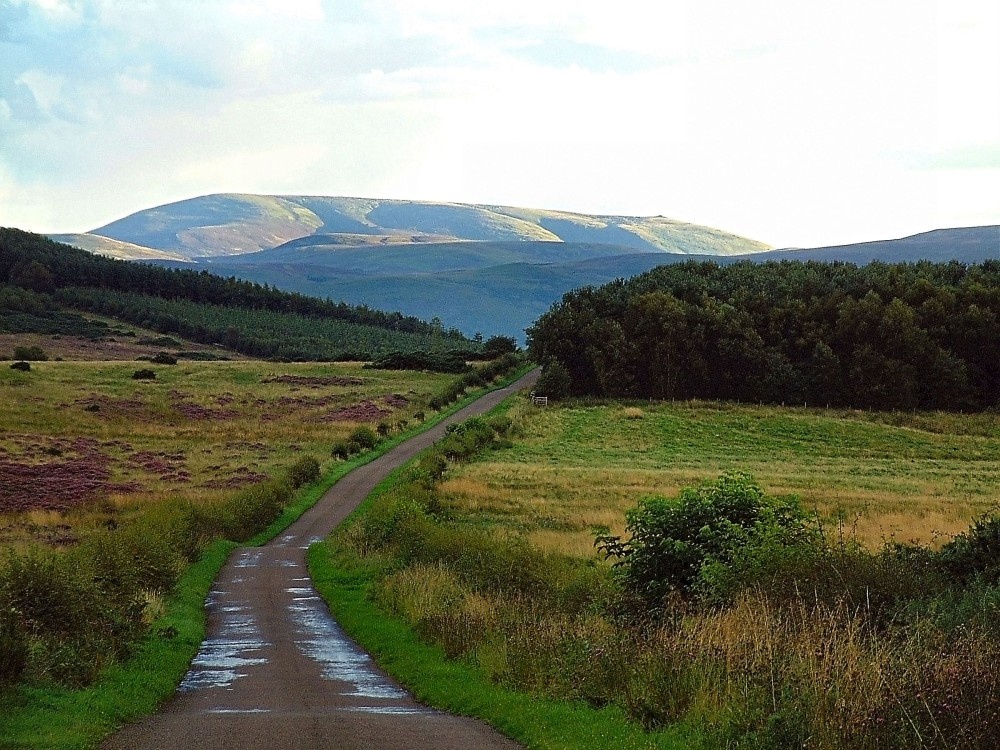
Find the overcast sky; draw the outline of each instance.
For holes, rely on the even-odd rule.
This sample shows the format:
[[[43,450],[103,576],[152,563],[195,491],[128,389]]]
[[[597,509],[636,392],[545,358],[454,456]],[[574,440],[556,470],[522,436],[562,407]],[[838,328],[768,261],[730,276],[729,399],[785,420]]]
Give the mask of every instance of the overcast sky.
[[[494,3],[448,0],[0,0],[0,224],[38,231],[83,231],[156,204],[216,192],[342,195],[489,203],[612,214],[659,215],[715,226],[778,246],[807,246],[900,236],[937,227],[1000,223],[1000,4],[994,0],[689,0],[506,0]]]

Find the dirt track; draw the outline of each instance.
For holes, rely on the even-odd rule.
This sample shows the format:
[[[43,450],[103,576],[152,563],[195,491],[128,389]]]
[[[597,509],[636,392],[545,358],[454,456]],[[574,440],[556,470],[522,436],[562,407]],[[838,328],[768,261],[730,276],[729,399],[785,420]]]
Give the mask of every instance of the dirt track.
[[[161,750],[169,748],[224,750],[349,748],[422,750],[515,748],[519,746],[480,722],[425,708],[376,668],[369,657],[344,635],[313,588],[305,564],[305,551],[309,544],[328,535],[388,473],[443,436],[446,425],[487,411],[510,394],[535,382],[537,370],[505,389],[492,392],[435,427],[407,441],[380,458],[348,474],[286,532],[264,547],[237,549],[221,572],[208,599],[208,634],[174,698],[160,712],[111,736],[102,747],[108,750],[147,748]]]

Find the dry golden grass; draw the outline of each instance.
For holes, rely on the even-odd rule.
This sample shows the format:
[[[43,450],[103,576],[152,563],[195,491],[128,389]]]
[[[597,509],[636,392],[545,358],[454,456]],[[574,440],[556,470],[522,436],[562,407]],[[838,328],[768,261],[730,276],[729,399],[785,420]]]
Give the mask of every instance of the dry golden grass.
[[[197,503],[216,499],[262,476],[276,475],[305,453],[327,463],[332,442],[347,435],[358,423],[358,418],[337,411],[369,402],[383,411],[374,419],[394,426],[411,421],[431,394],[441,389],[451,376],[419,373],[364,370],[356,363],[187,362],[172,366],[152,366],[158,375],[154,381],[132,380],[133,372],[150,364],[131,361],[35,362],[29,374],[0,369],[0,498],[0,542],[12,543],[28,537],[60,544],[73,538],[67,527],[84,528],[163,497],[178,497]],[[108,483],[123,486],[90,493],[86,502],[51,503],[43,487],[33,488],[3,475],[4,465],[45,467],[42,472],[64,472],[63,488],[71,486],[73,461],[90,462],[109,472]],[[3,488],[18,487],[16,494]]]
[[[967,528],[969,521],[992,508],[1000,497],[1000,421],[995,415],[913,414],[902,415],[695,403],[671,405],[554,407],[547,410],[516,409],[513,414],[523,433],[514,446],[455,469],[441,488],[448,506],[491,527],[523,533],[542,549],[592,556],[593,526],[608,526],[614,534],[623,531],[626,511],[647,494],[674,496],[682,488],[733,470],[749,471],[767,492],[777,495],[796,494],[806,508],[815,510],[834,533],[845,533],[872,547],[888,539],[936,544]]]

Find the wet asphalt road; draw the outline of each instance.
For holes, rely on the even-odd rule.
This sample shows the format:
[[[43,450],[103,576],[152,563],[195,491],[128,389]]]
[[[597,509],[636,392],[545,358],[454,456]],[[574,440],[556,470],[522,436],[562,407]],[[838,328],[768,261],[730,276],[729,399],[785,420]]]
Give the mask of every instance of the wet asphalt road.
[[[420,705],[374,665],[370,657],[345,636],[312,586],[304,560],[307,546],[327,536],[388,473],[440,438],[448,424],[485,412],[517,390],[530,386],[538,376],[536,370],[507,388],[487,394],[446,421],[404,443],[378,459],[348,474],[282,535],[263,547],[237,549],[221,572],[207,600],[208,634],[175,696],[158,713],[120,731],[101,745],[105,750],[136,749],[321,749],[509,749],[520,747],[481,722],[436,711]]]

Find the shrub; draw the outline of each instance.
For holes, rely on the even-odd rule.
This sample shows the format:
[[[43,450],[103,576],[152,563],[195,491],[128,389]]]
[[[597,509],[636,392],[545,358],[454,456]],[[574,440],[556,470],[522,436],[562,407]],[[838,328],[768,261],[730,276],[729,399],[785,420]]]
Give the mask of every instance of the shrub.
[[[468,371],[470,367],[466,361],[468,357],[475,353],[462,350],[454,350],[446,352],[391,352],[365,365],[366,369],[419,370],[446,373],[460,373]]]
[[[17,371],[25,372],[29,372],[31,370],[31,366],[29,362],[25,361],[18,361],[10,365],[10,369]]]
[[[171,365],[177,365],[177,357],[166,352],[161,351],[149,359],[151,362],[156,364]]]
[[[626,514],[629,540],[606,534],[599,536],[596,543],[608,556],[617,558],[616,568],[626,589],[637,595],[654,610],[661,608],[670,594],[716,596],[710,584],[732,566],[737,555],[747,555],[747,549],[796,546],[815,540],[815,531],[810,528],[796,498],[780,499],[767,497],[746,473],[731,473],[695,488],[683,488],[676,500],[655,496],[646,498]]]
[[[17,681],[26,668],[28,656],[28,645],[23,633],[18,625],[15,611],[10,607],[0,604],[0,686],[13,683]]]
[[[347,440],[342,439],[335,442],[332,447],[331,455],[336,458],[343,460],[347,460],[351,454],[351,448]]]
[[[379,444],[380,440],[379,436],[369,427],[365,425],[361,425],[353,430],[348,439],[348,444],[352,448],[352,452],[361,452],[373,449]]]
[[[301,456],[288,470],[288,480],[292,487],[296,489],[316,481],[320,475],[320,466],[318,461],[312,456]]]
[[[138,380],[151,380],[156,378],[156,373],[151,369],[141,369],[134,372],[131,379]]]
[[[205,534],[237,541],[245,540],[265,528],[277,518],[283,507],[291,500],[292,492],[290,485],[285,482],[270,480],[245,488],[228,499],[214,503],[197,506],[194,511],[199,526]]]
[[[265,528],[277,518],[283,508],[291,498],[291,489],[287,484],[272,480],[244,489],[225,505],[224,527],[227,538],[237,541],[246,539]]]
[[[506,354],[514,354],[517,350],[517,340],[513,337],[495,335],[486,340],[482,350],[482,355],[487,359],[494,359],[502,356]]]
[[[37,677],[54,679],[67,684],[81,685],[91,680],[121,647],[114,609],[108,606],[99,588],[72,559],[57,552],[34,548],[23,554],[9,556],[0,575],[0,611],[13,612],[28,646],[27,669]]]
[[[39,346],[17,346],[14,350],[14,354],[13,358],[18,360],[39,361],[48,361],[48,356]]]
[[[941,563],[951,575],[964,582],[976,577],[982,577],[986,580],[995,583],[1000,581],[1000,517],[988,514],[976,519],[967,532],[957,535],[954,540],[943,546],[940,552]]]

